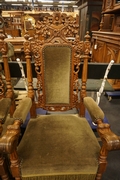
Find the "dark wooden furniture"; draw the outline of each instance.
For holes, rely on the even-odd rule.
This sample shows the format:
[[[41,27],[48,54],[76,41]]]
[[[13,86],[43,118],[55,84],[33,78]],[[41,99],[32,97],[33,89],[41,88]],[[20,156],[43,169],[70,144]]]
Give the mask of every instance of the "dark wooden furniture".
[[[75,178],[92,180],[91,179],[100,180],[107,164],[106,160],[108,151],[120,148],[120,139],[110,129],[109,125],[103,123],[104,114],[91,97],[87,97],[86,90],[87,72],[90,49],[91,49],[90,38],[88,31],[85,37],[85,41],[80,41],[78,36],[75,37],[74,41],[70,41],[66,39],[66,34],[65,34],[67,27],[69,30],[69,24],[65,24],[62,26],[54,28],[47,26],[53,36],[47,39],[47,41],[42,41],[37,38],[39,34],[36,34],[34,39],[30,41],[27,33],[25,37],[24,49],[27,66],[28,94],[27,97],[23,99],[17,108],[13,116],[14,118],[14,123],[12,126],[8,126],[7,132],[0,140],[0,152],[8,153],[10,158],[10,167],[12,175],[15,179],[25,179],[27,178],[32,179],[40,178],[44,179],[49,178],[62,179]],[[92,116],[93,122],[98,125],[97,129],[100,136],[103,141],[103,144],[101,148],[85,117],[85,105]],[[34,91],[32,82],[33,78],[32,78],[31,55],[34,57],[34,62],[37,81],[37,99],[34,98]],[[31,116],[32,117],[28,123],[26,130],[22,139],[18,146],[18,140],[20,133],[20,128],[26,118],[30,108]],[[36,116],[36,107],[45,109],[51,111],[51,114],[47,115]],[[80,96],[78,91],[79,87],[78,79],[79,67],[81,62],[83,63]],[[74,108],[77,110],[77,115],[70,114],[70,110]],[[20,162],[19,155],[24,160]],[[70,24],[73,26],[74,22]],[[39,22],[37,26],[39,27]]]
[[[23,32],[24,26],[23,18],[24,16],[24,11],[9,11],[8,13],[8,17],[3,17],[5,21],[5,33],[7,34],[12,36],[10,37],[21,37]]]
[[[110,62],[111,58],[112,59],[116,62],[114,63],[120,63],[119,57],[120,55],[119,45],[120,37],[120,2],[115,0],[104,0],[103,3],[101,17],[100,30],[98,31],[93,31],[92,34],[93,47],[92,50],[92,61],[95,62]],[[116,89],[120,89],[120,80],[114,79],[116,80],[111,80],[109,81],[115,90]]]
[[[101,18],[102,1],[103,0],[78,0],[77,3],[79,11],[79,27],[80,25],[79,32],[81,41],[83,38],[84,40],[84,36],[87,30],[88,31],[89,31],[91,36],[92,31],[96,31],[99,30],[99,26]]]

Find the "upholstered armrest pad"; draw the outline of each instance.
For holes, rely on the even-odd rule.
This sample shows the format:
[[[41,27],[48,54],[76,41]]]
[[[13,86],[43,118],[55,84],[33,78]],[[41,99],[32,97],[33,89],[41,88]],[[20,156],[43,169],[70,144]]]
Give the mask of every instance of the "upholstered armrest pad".
[[[85,97],[84,100],[84,104],[88,111],[91,117],[93,122],[96,123],[97,120],[99,119],[103,120],[104,118],[104,113],[103,112],[93,99],[90,97]]]
[[[13,118],[17,120],[21,120],[23,123],[26,119],[26,117],[28,113],[29,112],[32,105],[32,101],[31,98],[27,97],[26,97],[22,99],[16,109],[13,115]]]
[[[2,122],[3,124],[5,120],[5,119],[8,114],[11,103],[11,99],[9,98],[2,98],[0,101],[0,119]]]

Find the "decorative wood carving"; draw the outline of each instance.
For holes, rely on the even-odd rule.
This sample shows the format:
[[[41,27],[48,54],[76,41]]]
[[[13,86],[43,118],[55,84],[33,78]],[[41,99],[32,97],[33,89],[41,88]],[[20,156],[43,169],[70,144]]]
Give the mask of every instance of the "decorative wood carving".
[[[2,53],[2,57],[4,65],[4,69],[6,84],[6,90],[5,97],[10,98],[11,98],[12,102],[11,109],[10,107],[10,111],[11,117],[15,109],[14,93],[11,82],[10,69],[9,71],[8,58],[7,54],[8,48],[7,43],[4,41],[5,37],[5,35],[4,35],[2,30],[0,30],[0,52]]]
[[[1,73],[0,75],[0,99],[4,97],[5,95],[5,89],[4,84]]]
[[[102,174],[103,174],[106,168],[107,162],[107,156],[109,151],[116,150],[120,149],[120,136],[115,135],[112,131],[111,132],[110,126],[111,125],[103,123],[102,120],[98,119],[97,121],[97,125],[98,125],[97,131],[100,136],[103,143],[100,153],[99,162],[99,166],[96,178],[96,180],[98,180],[102,178]]]
[[[48,16],[44,17],[43,21],[37,21],[36,25],[35,29],[36,27],[36,34],[38,34],[40,36],[44,37],[44,39],[47,39],[54,36],[58,36],[57,35],[59,32],[59,28],[60,30],[61,28],[61,32],[64,37],[74,37],[78,34],[79,28],[79,26],[78,21],[76,16],[76,18],[71,16],[67,16],[67,14],[63,13],[56,12],[54,13],[50,17]],[[62,31],[62,29],[63,29],[65,30]]]
[[[79,26],[75,25],[75,21],[71,21],[71,23],[68,21],[70,21],[68,17],[62,18],[65,16],[60,16],[59,17],[60,13],[56,13],[52,19],[53,20],[47,18],[42,22],[38,22],[36,25],[36,33],[34,39],[35,40],[28,41],[29,37],[27,32],[24,36],[26,40],[24,44],[24,50],[26,57],[25,57],[28,63],[30,64],[30,59],[27,57],[30,57],[30,53],[34,54],[33,55],[33,58],[35,62],[35,70],[37,75],[38,103],[38,107],[44,108],[48,110],[61,111],[67,110],[72,108],[76,106],[76,102],[79,103],[78,100],[78,88],[79,90],[78,76],[80,61],[81,58],[85,59],[86,57],[86,62],[85,66],[86,66],[84,75],[85,74],[87,74],[87,62],[89,57],[88,56],[90,52],[91,46],[89,33],[87,32],[86,37],[85,35],[86,40],[84,41],[80,41],[75,28]],[[74,62],[73,63],[73,70],[74,68],[73,77],[73,89],[76,89],[76,93],[75,91],[73,91],[72,98],[72,104],[64,106],[62,105],[61,107],[56,105],[57,106],[52,107],[45,105],[44,100],[45,97],[43,89],[43,76],[42,72],[43,72],[42,54],[42,49],[44,45],[52,45],[56,43],[62,45],[66,45],[70,46],[73,50],[74,54],[73,55]],[[50,35],[48,39],[42,41],[38,39],[38,36],[44,28],[45,26],[46,34]],[[82,91],[81,89],[82,99],[86,94],[86,82],[87,76],[85,76],[82,85]],[[28,92],[30,96],[33,89],[31,79],[28,82]],[[66,37],[69,33],[68,34],[65,32],[73,32],[73,34],[69,34],[75,37],[74,41],[72,40],[66,39]],[[72,31],[74,27],[75,31]],[[49,24],[52,22],[54,24]],[[61,22],[63,22],[62,26]],[[28,75],[29,79],[30,75]]]

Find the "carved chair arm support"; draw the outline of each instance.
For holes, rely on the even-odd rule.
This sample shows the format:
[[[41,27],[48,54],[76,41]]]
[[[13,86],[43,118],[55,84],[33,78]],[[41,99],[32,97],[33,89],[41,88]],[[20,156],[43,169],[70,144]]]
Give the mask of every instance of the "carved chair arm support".
[[[106,147],[107,150],[109,151],[113,150],[117,150],[120,149],[120,136],[117,136],[115,133],[114,134],[110,128],[110,125],[108,124],[103,123],[100,119],[98,121],[97,119],[98,128],[97,126],[97,131],[103,143]]]
[[[113,133],[110,128],[110,125],[106,123],[103,123],[104,115],[103,111],[101,109],[94,100],[90,97],[85,97],[84,99],[84,103],[91,116],[92,120],[97,126],[97,130],[100,137],[106,150],[110,151],[111,150],[115,150],[120,149],[120,137]]]
[[[13,152],[16,148],[18,143],[18,141],[20,134],[21,130],[20,129],[22,123],[23,125],[23,123],[26,119],[26,117],[31,107],[32,103],[31,98],[25,97],[27,98],[22,99],[20,103],[17,107],[13,115],[14,120],[14,124],[13,125],[9,125],[7,128],[7,130],[6,134],[3,135],[0,139],[0,152],[5,152],[9,153]]]
[[[10,153],[14,151],[14,149],[16,149],[18,142],[18,140],[20,135],[21,129],[20,131],[21,121],[17,120],[16,120],[13,125],[9,125],[7,128],[7,132],[0,138],[0,152],[3,152]]]

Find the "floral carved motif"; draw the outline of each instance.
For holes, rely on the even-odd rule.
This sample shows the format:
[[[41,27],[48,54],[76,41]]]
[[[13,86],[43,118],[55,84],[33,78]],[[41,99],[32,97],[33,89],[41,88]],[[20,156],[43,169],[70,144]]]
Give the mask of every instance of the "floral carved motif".
[[[46,39],[47,39],[53,36],[54,33],[54,36],[60,36],[61,34],[65,37],[74,37],[78,34],[79,26],[77,19],[77,18],[71,16],[67,16],[65,13],[64,15],[60,13],[53,13],[53,15],[44,17],[43,21],[38,21],[36,24],[36,34],[40,35]],[[56,29],[54,28],[57,27]]]

